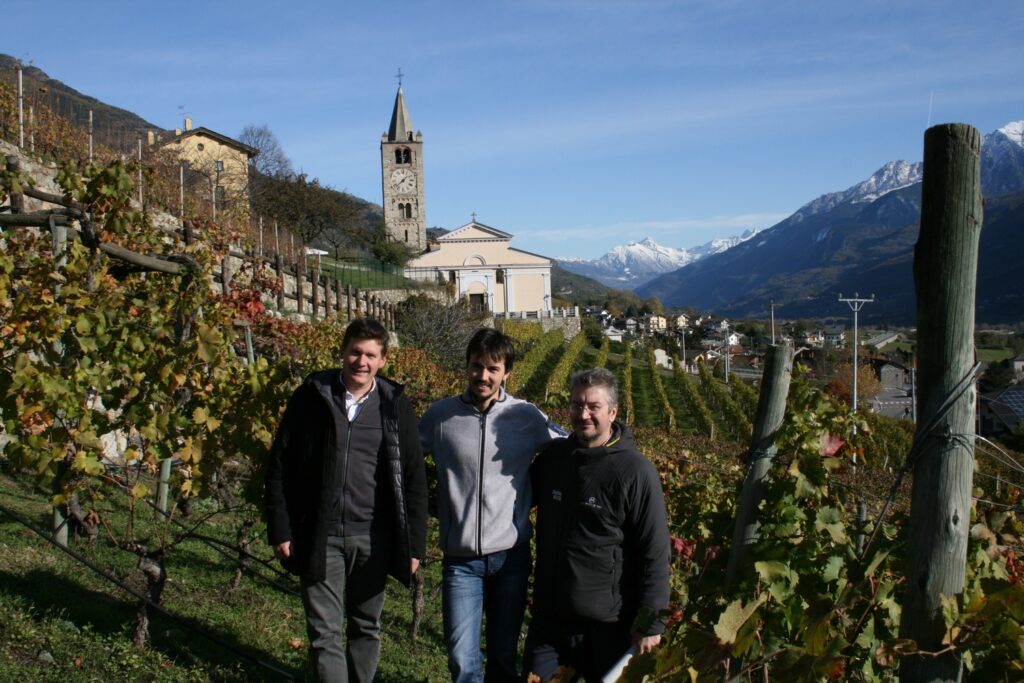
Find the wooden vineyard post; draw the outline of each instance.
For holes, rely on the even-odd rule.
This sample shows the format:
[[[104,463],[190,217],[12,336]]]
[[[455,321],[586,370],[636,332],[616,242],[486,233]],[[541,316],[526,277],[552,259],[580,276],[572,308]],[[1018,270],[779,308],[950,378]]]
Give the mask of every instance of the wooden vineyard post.
[[[305,286],[306,269],[305,258],[303,257],[296,260],[295,274],[296,288],[297,313],[301,315],[304,311]]]
[[[279,286],[277,298],[277,303],[278,311],[283,314],[285,307],[285,281],[283,257],[279,251],[275,255],[275,271]]]
[[[727,568],[726,585],[732,584],[741,565],[746,549],[755,541],[758,528],[758,508],[765,494],[768,474],[776,451],[775,440],[777,432],[782,427],[792,374],[794,352],[790,344],[768,346],[762,388],[760,394],[751,438],[747,471],[745,476]]]
[[[51,215],[50,226],[52,245],[52,251],[54,259],[54,271],[58,273],[67,266],[66,244],[67,236],[67,230],[65,226],[57,225]],[[52,508],[53,516],[54,540],[60,546],[67,547],[69,538],[68,527],[69,521],[65,506],[57,505]],[[54,350],[60,357],[64,355],[63,342],[57,341],[54,344]],[[60,286],[56,285],[54,295],[60,297]],[[61,493],[59,486],[55,493]],[[12,194],[11,200],[13,205],[14,198]]]
[[[172,465],[172,459],[169,457],[161,461],[156,504],[159,511],[165,514],[168,512],[168,496]]]
[[[919,419],[910,461],[914,476],[908,537],[906,589],[899,636],[916,641],[919,651],[936,652],[945,649],[942,598],[958,596],[963,592],[971,509],[976,398],[972,369],[974,364],[974,314],[979,240],[982,223],[982,202],[980,186],[980,134],[967,124],[943,124],[926,130],[920,235],[915,249],[914,276],[918,315]],[[962,661],[959,651],[936,655],[907,655],[901,660],[900,681],[960,681]]]
[[[311,307],[311,320],[315,321],[319,318],[320,296],[320,278],[319,261],[313,267],[310,279],[311,281],[311,296],[312,300]]]
[[[9,198],[12,214],[19,214],[24,213],[24,194],[11,192]],[[7,171],[17,173],[20,169],[20,161],[18,157],[14,155],[8,155],[5,159]]]

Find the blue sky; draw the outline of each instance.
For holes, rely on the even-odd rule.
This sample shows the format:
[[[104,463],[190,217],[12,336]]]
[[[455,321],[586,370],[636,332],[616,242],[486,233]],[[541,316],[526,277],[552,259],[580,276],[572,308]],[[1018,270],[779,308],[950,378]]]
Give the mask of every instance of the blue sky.
[[[216,1],[205,3],[6,0],[5,18],[37,29],[5,36],[0,50],[33,64],[77,89],[169,129],[180,124],[179,105],[200,125],[234,136],[247,124],[268,124],[296,166],[329,185],[381,202],[379,140],[388,124],[401,66],[412,123],[423,132],[427,225],[454,228],[477,213],[478,220],[516,235],[512,245],[550,256],[597,257],[613,246],[649,236],[668,246],[688,247],[750,228],[767,228],[821,193],[846,189],[893,159],[920,160],[923,133],[929,123],[967,122],[986,133],[1024,116],[1024,9],[1018,1],[914,1],[550,0],[398,2]]]

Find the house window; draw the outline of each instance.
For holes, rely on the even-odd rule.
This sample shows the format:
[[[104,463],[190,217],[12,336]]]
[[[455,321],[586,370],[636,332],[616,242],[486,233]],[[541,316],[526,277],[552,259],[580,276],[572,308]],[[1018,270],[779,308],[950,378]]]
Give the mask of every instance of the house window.
[[[205,148],[204,144],[200,142],[201,143],[197,143],[196,148],[199,151],[203,151]]]
[[[505,280],[505,271],[502,269],[497,269],[495,275],[495,282],[498,284],[504,284]]]
[[[403,148],[402,153],[402,163],[411,163],[411,151],[407,148]]]
[[[454,270],[449,270],[449,282],[454,283],[456,280],[456,271]]]
[[[404,218],[405,214],[406,204],[402,203],[398,203],[398,208],[399,218]]]
[[[410,204],[406,204],[405,207],[405,213],[404,217],[407,219],[411,219],[412,217],[412,205]]]
[[[481,293],[479,294],[469,294],[470,307],[473,312],[479,313],[486,312],[486,295]]]
[[[404,234],[405,238],[405,242],[408,243],[409,241],[409,239],[408,230],[405,230]]]
[[[395,150],[395,163],[397,164],[401,164],[402,162],[402,150],[397,148]]]

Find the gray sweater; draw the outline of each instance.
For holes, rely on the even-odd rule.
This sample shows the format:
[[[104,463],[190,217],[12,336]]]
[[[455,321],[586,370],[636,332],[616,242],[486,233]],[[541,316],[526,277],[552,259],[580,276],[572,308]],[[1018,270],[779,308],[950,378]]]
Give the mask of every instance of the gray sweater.
[[[485,414],[473,405],[468,393],[444,399],[433,404],[420,419],[419,428],[423,453],[433,453],[437,468],[439,487],[440,546],[446,556],[475,557],[509,549],[530,539],[532,532],[529,516],[531,501],[529,467],[536,452],[549,441],[566,434],[532,403],[511,397],[502,390]]]

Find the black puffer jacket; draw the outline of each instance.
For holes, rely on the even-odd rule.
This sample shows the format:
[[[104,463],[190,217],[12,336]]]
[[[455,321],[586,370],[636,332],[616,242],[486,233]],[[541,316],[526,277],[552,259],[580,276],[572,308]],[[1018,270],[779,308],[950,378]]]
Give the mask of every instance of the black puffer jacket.
[[[331,383],[340,370],[334,369],[311,374],[291,397],[275,437],[265,475],[265,507],[269,541],[272,546],[289,540],[292,544],[292,555],[282,563],[289,571],[314,581],[324,580],[326,572],[326,541],[333,500],[330,488],[339,450],[335,447],[336,431],[331,402]],[[410,557],[425,557],[427,486],[415,415],[401,385],[379,377],[378,384],[388,471],[395,507],[393,548],[390,574],[406,585],[411,584]]]
[[[537,515],[536,532],[537,554],[533,600],[533,613],[560,620],[582,618],[603,622],[632,623],[642,607],[656,614],[668,607],[669,595],[670,545],[664,500],[657,470],[636,449],[631,434],[622,424],[615,423],[611,440],[604,447],[582,448],[573,436],[554,441],[545,448],[533,463],[531,473]],[[659,619],[652,624],[640,624],[644,636],[660,633],[664,627]]]

